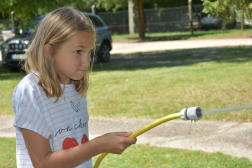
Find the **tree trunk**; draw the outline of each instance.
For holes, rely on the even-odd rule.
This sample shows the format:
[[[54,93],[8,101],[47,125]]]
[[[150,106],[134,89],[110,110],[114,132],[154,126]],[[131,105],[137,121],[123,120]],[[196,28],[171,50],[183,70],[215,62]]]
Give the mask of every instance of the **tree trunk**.
[[[193,20],[192,15],[192,0],[188,0],[188,6],[189,14],[190,26],[190,30],[192,36],[193,34],[193,22],[192,18]]]
[[[241,30],[244,31],[244,9],[242,7],[241,12]]]
[[[128,0],[128,17],[129,21],[128,19],[129,27],[129,32],[130,36],[134,36],[135,32],[134,31],[134,9],[133,11],[134,7],[134,4],[132,0]]]
[[[180,19],[181,27],[181,31],[184,32],[184,23],[183,12],[183,8],[180,7],[179,10],[180,8]]]
[[[143,9],[143,1],[141,0],[135,0],[136,16],[137,21],[137,25],[139,36],[139,38],[143,39],[145,36],[144,24]]]

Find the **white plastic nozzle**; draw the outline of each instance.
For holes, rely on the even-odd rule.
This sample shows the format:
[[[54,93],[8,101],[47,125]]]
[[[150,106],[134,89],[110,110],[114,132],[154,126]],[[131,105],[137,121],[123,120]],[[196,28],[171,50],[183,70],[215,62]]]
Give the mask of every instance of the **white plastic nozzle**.
[[[202,107],[197,106],[199,107],[194,107],[186,108],[182,109],[180,113],[182,119],[185,120],[200,120],[203,116],[203,112],[201,108]]]

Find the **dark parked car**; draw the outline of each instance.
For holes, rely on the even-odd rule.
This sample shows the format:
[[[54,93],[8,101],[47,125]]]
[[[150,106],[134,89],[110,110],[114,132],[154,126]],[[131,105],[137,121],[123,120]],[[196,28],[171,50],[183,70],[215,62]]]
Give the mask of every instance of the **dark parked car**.
[[[223,20],[218,18],[214,16],[208,16],[208,14],[204,13],[203,12],[201,16],[201,20],[199,26],[199,27],[201,30],[212,29],[222,29],[222,26]],[[227,23],[226,28],[227,29],[234,29],[236,26],[236,20],[232,20],[231,22]]]
[[[9,70],[13,72],[18,71],[19,67],[19,63],[23,63],[22,62],[25,58],[25,54],[32,40],[31,35],[34,31],[34,29],[33,28],[29,28],[22,34],[17,34],[13,37],[4,42],[2,46],[2,51],[3,63],[4,65],[8,66]],[[107,26],[101,18],[101,17],[95,14],[89,13],[82,13],[86,16],[90,18],[95,26],[96,34],[97,32],[96,47],[96,51],[95,55],[98,56],[99,61],[104,62],[108,62],[110,59],[110,52],[112,48],[111,28]],[[47,15],[42,15],[38,17],[32,22],[33,27],[42,19]]]

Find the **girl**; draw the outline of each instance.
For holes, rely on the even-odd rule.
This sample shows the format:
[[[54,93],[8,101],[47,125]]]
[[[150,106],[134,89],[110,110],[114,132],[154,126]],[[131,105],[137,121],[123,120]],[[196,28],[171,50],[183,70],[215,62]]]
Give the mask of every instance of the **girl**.
[[[39,26],[35,37],[26,54],[26,58],[25,69],[28,74],[16,87],[13,94],[13,108],[15,115],[14,125],[16,128],[16,151],[17,167],[20,168],[34,167],[59,168],[69,167],[88,168],[92,167],[91,157],[103,152],[120,154],[129,146],[136,143],[136,139],[127,137],[132,133],[125,132],[109,133],[89,141],[88,128],[88,122],[89,118],[87,110],[87,106],[86,93],[88,89],[89,76],[88,71],[90,64],[90,53],[95,45],[95,31],[91,21],[80,12],[75,9],[68,7],[63,7],[49,13],[42,21]]]

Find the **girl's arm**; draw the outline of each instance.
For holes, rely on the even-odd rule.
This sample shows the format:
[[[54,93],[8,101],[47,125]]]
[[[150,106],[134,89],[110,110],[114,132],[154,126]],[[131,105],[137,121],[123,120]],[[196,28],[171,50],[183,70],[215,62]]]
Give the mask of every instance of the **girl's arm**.
[[[96,155],[104,152],[111,153],[120,154],[129,146],[136,143],[136,138],[127,138],[132,133],[126,132],[109,133],[102,136],[96,138],[90,141],[73,148],[66,150],[54,152],[53,153],[50,147],[49,140],[38,134],[30,130],[22,128],[22,134],[28,151],[32,162],[34,167],[38,168],[43,167],[49,168],[51,167],[55,168],[56,167],[67,168],[74,167],[80,164],[86,160]]]

